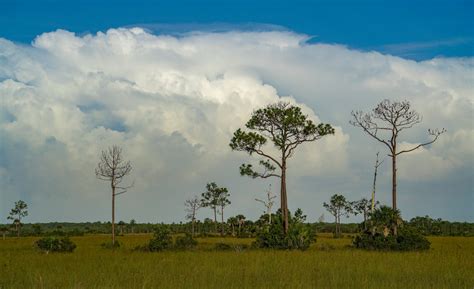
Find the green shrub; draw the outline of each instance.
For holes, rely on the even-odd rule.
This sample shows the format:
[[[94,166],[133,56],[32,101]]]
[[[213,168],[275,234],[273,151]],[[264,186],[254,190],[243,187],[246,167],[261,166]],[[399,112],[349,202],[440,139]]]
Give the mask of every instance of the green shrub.
[[[403,226],[400,230],[399,235],[398,233],[397,240],[398,246],[397,250],[403,251],[414,250],[426,250],[430,249],[431,243],[427,240],[425,236],[421,234],[418,230],[412,227],[408,226]]]
[[[216,243],[214,248],[215,250],[224,251],[229,251],[233,249],[231,245],[224,243]]]
[[[36,247],[43,251],[48,252],[46,253],[53,252],[73,252],[76,247],[76,245],[67,237],[60,238],[54,237],[47,237],[40,239],[35,242]]]
[[[186,233],[186,235],[184,236],[178,236],[175,241],[175,246],[173,246],[177,249],[192,249],[196,247],[197,245],[197,241],[193,238],[191,234]]]
[[[400,230],[397,236],[391,235],[384,236],[383,234],[378,233],[372,234],[369,232],[365,232],[355,237],[353,243],[356,248],[366,249],[371,250],[384,250],[405,251],[428,250],[430,247],[430,242],[421,234],[417,232],[411,231]]]
[[[160,226],[155,229],[154,237],[149,241],[148,246],[148,250],[152,252],[163,251],[171,248],[173,244],[172,239],[169,228],[166,226]]]
[[[375,210],[370,216],[367,229],[355,237],[352,244],[357,248],[371,250],[388,250],[401,251],[424,250],[428,250],[430,247],[430,242],[425,238],[420,230],[403,223],[399,211],[385,206],[383,206]]]
[[[283,229],[283,220],[282,215],[279,210],[272,220],[272,224],[264,226],[261,231],[257,233],[256,241],[252,245],[257,248],[289,249],[293,249],[306,250],[315,239],[315,235],[312,229],[303,223],[305,219],[300,209],[298,209],[293,218],[289,211],[289,227],[288,234],[285,235]]]
[[[220,251],[235,251],[240,252],[245,250],[248,249],[249,246],[246,244],[233,244],[221,243],[221,242],[215,244],[214,249]]]

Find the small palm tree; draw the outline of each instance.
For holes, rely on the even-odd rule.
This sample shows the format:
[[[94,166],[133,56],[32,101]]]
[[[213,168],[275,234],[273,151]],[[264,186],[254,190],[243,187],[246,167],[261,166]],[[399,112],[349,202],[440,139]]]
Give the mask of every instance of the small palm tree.
[[[403,222],[400,211],[398,209],[394,209],[387,206],[382,206],[375,210],[370,214],[369,226],[371,229],[373,235],[377,232],[382,233],[386,236],[389,234],[397,235],[397,229]]]
[[[238,219],[235,217],[231,217],[229,218],[228,218],[227,222],[231,227],[232,232],[232,236],[235,236],[235,228],[238,224]]]

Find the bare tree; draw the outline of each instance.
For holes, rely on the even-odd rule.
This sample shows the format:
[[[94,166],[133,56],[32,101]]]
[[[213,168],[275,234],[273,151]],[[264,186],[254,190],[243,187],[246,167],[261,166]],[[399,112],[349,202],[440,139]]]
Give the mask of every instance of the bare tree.
[[[375,208],[375,198],[376,186],[376,182],[378,167],[382,164],[384,160],[383,159],[380,163],[379,160],[379,152],[377,152],[376,156],[376,160],[374,168],[374,175],[373,186],[371,202],[371,210],[372,214]],[[364,220],[365,222],[365,217]]]
[[[201,200],[196,195],[185,201],[185,210],[187,214],[186,218],[191,220],[192,224],[192,236],[196,235],[195,234],[195,227],[196,215],[197,211],[201,208],[202,204]]]
[[[271,223],[271,214],[272,208],[275,202],[274,199],[277,197],[272,193],[271,189],[271,185],[269,185],[269,188],[267,192],[267,199],[266,201],[255,198],[256,201],[261,203],[265,206],[266,210],[265,212],[268,216],[268,220],[270,225]]]
[[[126,186],[121,185],[123,180],[125,176],[129,175],[132,169],[130,161],[123,161],[122,150],[119,146],[114,145],[106,150],[103,150],[101,154],[100,160],[95,170],[96,177],[101,180],[110,182],[111,189],[112,193],[112,244],[115,245],[115,197],[122,194],[126,193],[128,189],[134,185]]]
[[[422,117],[415,111],[411,109],[411,104],[407,101],[395,102],[385,99],[376,106],[371,112],[367,113],[360,111],[352,111],[353,118],[349,123],[357,127],[361,127],[367,134],[388,147],[390,152],[389,155],[392,159],[392,205],[393,209],[397,209],[396,193],[397,195],[397,169],[396,164],[397,156],[401,154],[410,152],[427,145],[434,143],[443,132],[447,131],[444,129],[428,129],[428,133],[432,138],[430,141],[416,145],[411,148],[399,151],[397,148],[397,143],[400,133],[404,130],[411,128],[422,121]],[[380,135],[384,133],[388,134],[388,139]]]

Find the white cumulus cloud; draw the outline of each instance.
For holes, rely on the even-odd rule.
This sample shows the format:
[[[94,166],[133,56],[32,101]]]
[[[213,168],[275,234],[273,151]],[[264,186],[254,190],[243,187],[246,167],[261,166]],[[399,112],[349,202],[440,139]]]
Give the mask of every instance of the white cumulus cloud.
[[[473,59],[438,59],[416,62],[374,52],[361,52],[334,45],[306,43],[308,36],[284,31],[256,32],[190,33],[179,37],[151,34],[140,28],[120,28],[83,36],[62,30],[39,35],[31,45],[20,45],[0,38],[0,156],[1,214],[5,216],[13,201],[23,198],[31,205],[30,220],[108,220],[109,209],[107,185],[95,179],[93,172],[101,149],[113,144],[122,146],[134,169],[129,181],[135,180],[135,187],[119,200],[118,219],[169,222],[183,219],[183,200],[193,193],[202,193],[206,182],[213,181],[230,188],[233,203],[228,214],[242,213],[255,218],[261,211],[253,199],[267,188],[268,182],[239,177],[238,166],[243,162],[256,161],[242,153],[231,152],[228,144],[233,132],[244,125],[254,109],[282,100],[298,104],[314,122],[332,123],[337,133],[302,147],[290,162],[289,196],[291,210],[301,206],[312,219],[323,213],[321,203],[334,193],[345,193],[351,200],[368,194],[374,153],[386,149],[347,123],[352,109],[369,109],[384,98],[409,100],[424,117],[424,122],[407,133],[403,141],[409,144],[426,141],[426,128],[445,127],[449,131],[435,144],[400,159],[400,181],[408,183],[400,188],[415,198],[424,199],[439,178],[448,187],[460,170],[472,168],[473,154],[472,145]],[[473,218],[468,211],[440,210],[442,204],[433,202],[432,215],[449,218]],[[472,193],[471,172],[462,179],[461,189],[459,203]],[[387,165],[379,185],[388,192],[390,171]],[[415,208],[406,203],[408,215],[418,214]],[[389,200],[389,194],[381,194],[381,200]],[[202,210],[201,218],[209,213]],[[416,188],[418,195],[410,194]]]

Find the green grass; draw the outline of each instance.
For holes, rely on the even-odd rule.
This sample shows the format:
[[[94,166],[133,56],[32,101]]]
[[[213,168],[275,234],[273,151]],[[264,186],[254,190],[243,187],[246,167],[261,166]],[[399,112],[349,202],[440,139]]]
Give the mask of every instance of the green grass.
[[[9,238],[0,241],[0,289],[15,288],[21,289],[36,288],[168,288],[172,289],[187,288],[223,289],[228,288],[372,288],[401,288],[405,289],[428,288],[438,289],[447,288],[474,288],[474,238],[456,237],[431,237],[432,249],[427,252],[371,252],[352,249],[346,246],[352,241],[348,238],[342,239],[333,239],[328,236],[320,236],[317,243],[307,251],[278,251],[252,250],[240,252],[222,252],[210,250],[216,242],[234,243],[251,243],[251,239],[219,238],[199,239],[199,249],[195,251],[151,253],[131,251],[134,246],[145,243],[152,235],[130,235],[118,238],[123,246],[115,251],[100,248],[101,243],[109,240],[109,236],[99,235],[71,238],[78,246],[73,254],[43,254],[32,247],[36,238]],[[331,245],[329,249],[323,243]]]

